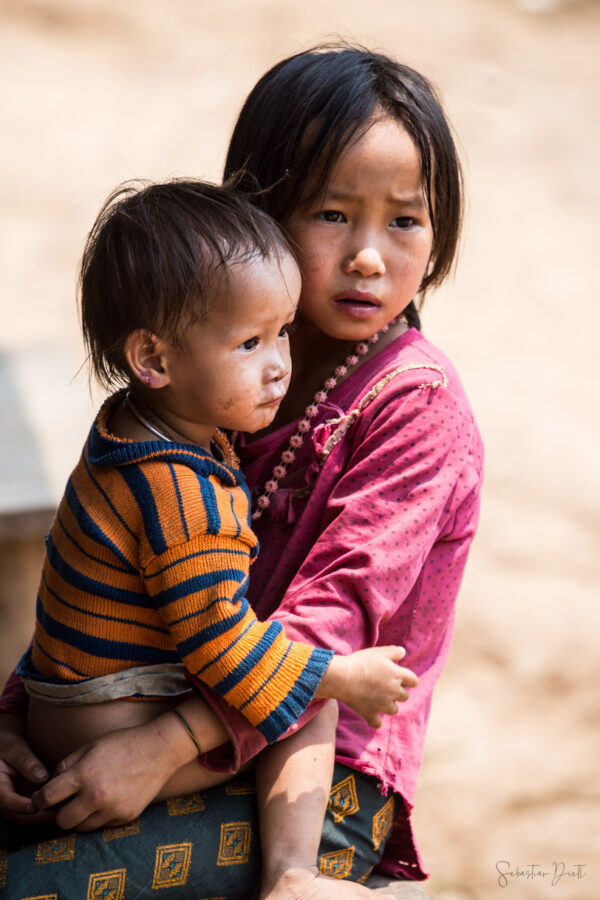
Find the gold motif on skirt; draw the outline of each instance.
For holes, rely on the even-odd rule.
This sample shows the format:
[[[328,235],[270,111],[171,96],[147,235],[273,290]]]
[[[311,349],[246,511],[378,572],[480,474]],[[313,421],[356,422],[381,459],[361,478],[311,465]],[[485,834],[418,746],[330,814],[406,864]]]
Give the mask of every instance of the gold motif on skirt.
[[[250,777],[236,778],[236,780],[225,785],[225,791],[229,796],[255,794],[255,787],[254,780]]]
[[[227,866],[237,864],[247,863],[249,858],[249,852],[251,837],[251,826],[249,822],[231,822],[221,824],[221,829],[220,842],[217,863],[218,866]]]
[[[350,876],[355,850],[355,846],[323,854],[320,856],[319,869],[320,873],[335,878],[342,879]]]
[[[122,900],[124,893],[126,878],[126,869],[115,870],[91,874],[89,880],[87,896],[87,900]]]
[[[159,846],[156,850],[156,857],[153,877],[152,888],[156,889],[185,884],[188,876],[191,861],[192,843],[185,843]]]
[[[139,833],[140,829],[140,820],[138,816],[137,818],[128,823],[120,826],[103,828],[103,837],[104,841],[110,841]]]
[[[57,893],[49,895],[37,895],[33,897],[22,898],[22,900],[59,900]]]
[[[7,854],[7,852],[2,851],[1,855],[3,858],[0,858],[0,886],[5,886],[6,884],[8,864],[8,859],[4,858]]]
[[[356,883],[364,885],[374,870],[374,866],[371,866],[363,875],[356,879]]]
[[[343,820],[346,816],[354,814],[359,811],[359,806],[356,788],[356,783],[354,775],[350,775],[332,787],[328,807],[332,812],[334,822],[338,823]]]
[[[167,800],[168,812],[169,816],[185,815],[201,811],[205,809],[205,805],[200,793],[193,793],[188,795],[172,798]]]
[[[57,838],[42,842],[38,846],[36,853],[36,863],[37,865],[55,862],[69,861],[75,857],[75,845],[76,835],[72,834],[64,837]]]
[[[390,833],[393,824],[394,806],[394,798],[393,793],[383,807],[373,816],[372,829],[373,848],[377,851]]]

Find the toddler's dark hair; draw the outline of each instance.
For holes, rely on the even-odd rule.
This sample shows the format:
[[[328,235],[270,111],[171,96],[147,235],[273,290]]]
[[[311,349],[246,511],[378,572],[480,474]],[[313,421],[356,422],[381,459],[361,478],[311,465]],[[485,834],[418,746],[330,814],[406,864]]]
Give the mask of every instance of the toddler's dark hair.
[[[422,296],[429,287],[440,284],[451,270],[459,239],[463,208],[461,168],[450,129],[436,94],[430,83],[416,71],[385,56],[357,46],[336,44],[317,47],[290,57],[277,64],[260,79],[246,100],[233,132],[225,165],[225,178],[238,174],[240,188],[256,193],[255,201],[285,226],[286,219],[300,204],[313,201],[325,187],[333,166],[346,146],[363,133],[373,115],[379,109],[399,121],[413,139],[420,156],[423,184],[434,233],[431,257],[420,289]],[[419,327],[418,313],[412,302],[406,311],[410,323]]]
[[[196,180],[176,179],[164,183],[128,182],[116,188],[102,208],[87,239],[82,259],[79,279],[81,323],[91,369],[102,385],[109,387],[130,381],[124,352],[125,340],[134,331],[141,328],[177,341],[182,327],[207,315],[211,290],[219,270],[227,273],[229,264],[243,261],[257,255],[263,258],[282,255],[290,251],[287,240],[275,222],[265,213],[229,187],[221,187]]]

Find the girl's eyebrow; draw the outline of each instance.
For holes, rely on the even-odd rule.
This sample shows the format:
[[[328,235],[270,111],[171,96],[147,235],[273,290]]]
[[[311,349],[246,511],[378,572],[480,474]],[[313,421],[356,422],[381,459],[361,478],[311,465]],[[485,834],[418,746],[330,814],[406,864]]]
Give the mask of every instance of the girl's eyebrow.
[[[389,195],[390,202],[406,205],[424,207],[425,205],[425,199],[422,191],[417,191],[409,194]]]
[[[389,193],[386,197],[387,202],[391,204],[397,204],[413,206],[424,207],[425,203],[424,197],[422,191],[417,191],[404,194],[395,194]],[[339,189],[333,188],[326,190],[323,199],[324,202],[338,201],[345,202],[356,200],[359,196],[357,192],[350,191],[346,191]]]

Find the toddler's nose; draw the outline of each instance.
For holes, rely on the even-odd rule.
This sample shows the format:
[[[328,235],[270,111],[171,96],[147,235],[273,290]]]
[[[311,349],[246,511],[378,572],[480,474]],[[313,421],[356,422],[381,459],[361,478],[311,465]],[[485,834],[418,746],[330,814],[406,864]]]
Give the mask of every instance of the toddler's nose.
[[[265,369],[264,376],[265,382],[280,381],[289,375],[287,363],[279,353],[274,356]]]

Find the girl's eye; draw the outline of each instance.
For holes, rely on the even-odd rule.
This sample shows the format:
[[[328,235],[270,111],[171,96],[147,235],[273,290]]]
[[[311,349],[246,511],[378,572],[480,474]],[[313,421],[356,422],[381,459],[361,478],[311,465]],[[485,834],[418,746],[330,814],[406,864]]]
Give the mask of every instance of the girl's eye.
[[[289,335],[291,327],[291,323],[286,323],[280,330],[278,336],[281,338],[287,338]]]
[[[324,221],[331,223],[337,223],[344,222],[345,218],[344,214],[339,211],[335,210],[324,210],[319,213],[319,217]]]
[[[253,337],[240,344],[241,348],[247,351],[252,351],[258,346],[259,342],[259,337]]]
[[[395,227],[403,230],[407,230],[411,228],[416,224],[416,220],[411,217],[397,217],[393,219],[391,224]]]

